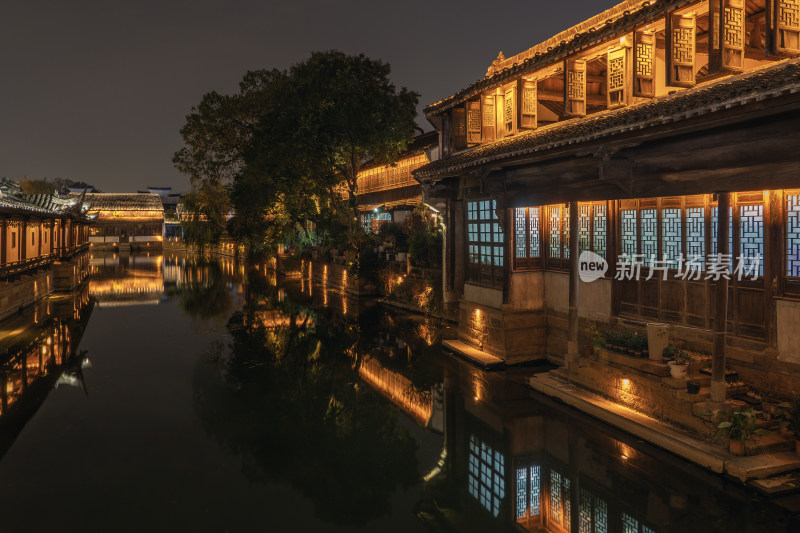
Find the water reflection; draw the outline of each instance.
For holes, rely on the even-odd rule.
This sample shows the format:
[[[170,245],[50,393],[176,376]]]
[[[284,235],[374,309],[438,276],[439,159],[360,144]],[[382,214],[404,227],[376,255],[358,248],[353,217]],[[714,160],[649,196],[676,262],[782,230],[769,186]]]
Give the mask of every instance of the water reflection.
[[[96,523],[104,523],[102,511],[118,517],[131,503],[158,510],[141,514],[142,529],[159,517],[192,515],[187,524],[170,523],[172,530],[263,530],[309,530],[290,526],[304,519],[314,530],[411,531],[428,523],[434,531],[660,532],[665,531],[798,531],[797,498],[768,499],[537,395],[521,384],[534,368],[486,373],[441,353],[440,342],[452,329],[433,320],[384,309],[374,301],[355,300],[310,279],[311,265],[296,280],[281,280],[261,265],[247,268],[233,261],[167,253],[163,256],[92,256],[90,282],[72,294],[49,298],[0,328],[0,444],[2,501],[19,505],[25,521],[34,515],[41,486],[56,486],[66,453],[87,475],[81,492],[59,495],[60,514],[105,496],[106,487],[91,480],[101,478],[135,494],[126,503],[112,497],[96,510]],[[199,509],[208,508],[223,500],[212,529]],[[184,494],[182,513],[174,513],[174,494]],[[47,395],[55,386],[81,389],[57,395]],[[59,463],[30,473],[45,457]],[[82,377],[93,363],[91,389]],[[93,311],[94,297],[111,308]],[[246,514],[261,505],[265,516]],[[157,307],[131,305],[140,302],[160,303]],[[83,334],[90,316],[94,326]]]
[[[398,341],[389,334],[377,335],[372,321],[383,321],[379,313],[372,313],[363,321],[343,321],[341,310],[312,307],[295,285],[279,288],[268,284],[249,283],[249,302],[241,312],[234,313],[228,324],[233,343],[228,357],[219,346],[213,359],[199,367],[195,385],[197,411],[209,432],[242,458],[244,474],[253,481],[287,483],[299,490],[313,503],[319,520],[336,524],[361,525],[391,512],[393,494],[420,484],[421,471],[417,456],[418,442],[401,422],[395,406],[376,395],[373,387],[402,407],[421,424],[428,424],[433,414],[429,377],[424,384],[415,383],[400,371],[414,365],[407,341]],[[381,364],[383,356],[392,359],[401,353],[403,358],[391,371]]]
[[[447,416],[445,462],[435,475],[429,476],[421,508],[426,516],[448,517],[446,521],[460,531],[485,531],[490,530],[601,533],[611,532],[702,531],[798,531],[800,523],[791,510],[759,497],[755,493],[605,426],[566,407],[534,395],[523,386],[524,371],[487,373],[454,360],[447,368],[445,383],[445,405]]]
[[[45,299],[18,316],[0,323],[0,457],[4,456],[26,424],[35,414],[53,388],[62,385],[76,386],[87,393],[83,377],[83,369],[91,365],[87,352],[76,350],[93,308],[86,283],[70,295],[58,295]]]
[[[106,252],[94,253],[90,257],[90,270],[89,293],[100,307],[109,307],[135,305],[157,305],[161,300],[164,290],[164,280],[162,272],[163,257],[159,254],[135,254]]]

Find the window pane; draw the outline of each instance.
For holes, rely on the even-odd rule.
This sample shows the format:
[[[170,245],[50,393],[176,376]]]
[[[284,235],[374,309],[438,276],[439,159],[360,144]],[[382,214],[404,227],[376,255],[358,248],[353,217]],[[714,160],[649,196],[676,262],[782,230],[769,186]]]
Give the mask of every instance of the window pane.
[[[579,245],[579,250],[582,254],[583,251],[591,250],[591,220],[592,208],[591,204],[579,204],[579,229],[578,233]]]
[[[740,246],[739,255],[751,260],[757,257],[758,263],[758,274],[763,276],[764,252],[764,232],[763,205],[747,205],[739,207],[739,236]]]
[[[668,209],[662,209],[662,244],[663,254],[670,263],[669,267],[677,268],[677,261],[682,252],[682,233],[681,208],[670,208]],[[645,260],[649,259],[648,255]]]
[[[514,210],[515,230],[515,257],[520,258],[524,258],[528,257],[527,246],[528,235],[527,228],[526,208],[518,208]]]
[[[595,205],[593,208],[593,251],[599,255],[605,257],[606,253],[607,218],[607,210],[606,205]]]
[[[535,207],[533,208],[529,208],[530,238],[530,257],[540,257],[540,253],[539,214],[539,207]]]
[[[642,252],[645,261],[649,261],[651,256],[657,256],[657,211],[654,209],[641,210],[642,247]]]
[[[787,237],[786,248],[786,259],[787,257],[786,272],[787,276],[796,277],[800,277],[800,195],[787,195],[787,200],[786,211],[787,215],[786,224],[786,233]]]
[[[696,208],[688,208],[686,211],[686,227],[687,255],[686,259],[695,261],[701,265],[700,268],[705,271],[705,207],[698,207]]]
[[[637,212],[634,210],[620,210],[621,230],[621,250],[623,254],[630,257],[637,253]]]
[[[549,256],[552,258],[562,258],[561,251],[561,206],[557,205],[548,206],[549,216],[549,231],[550,243]]]

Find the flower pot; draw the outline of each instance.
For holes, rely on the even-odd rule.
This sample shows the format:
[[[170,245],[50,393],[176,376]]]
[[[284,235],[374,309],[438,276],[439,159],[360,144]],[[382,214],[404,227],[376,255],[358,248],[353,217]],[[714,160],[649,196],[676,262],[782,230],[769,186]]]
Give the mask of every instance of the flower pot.
[[[687,384],[687,392],[690,394],[698,394],[700,390],[700,383],[698,382],[692,381],[688,381]]]
[[[670,368],[670,373],[673,378],[679,379],[683,379],[687,377],[688,369],[688,365],[672,361],[668,363]]]
[[[741,456],[745,455],[745,446],[741,441],[732,439],[729,442],[729,450],[732,455]]]
[[[593,348],[593,352],[595,357],[599,357],[599,353],[601,348],[600,346],[594,346]]]
[[[637,358],[641,358],[642,356],[642,352],[640,351],[636,351],[635,350],[634,355]]]
[[[586,357],[591,357],[594,353],[593,347],[589,345],[586,345],[584,348],[584,353]]]

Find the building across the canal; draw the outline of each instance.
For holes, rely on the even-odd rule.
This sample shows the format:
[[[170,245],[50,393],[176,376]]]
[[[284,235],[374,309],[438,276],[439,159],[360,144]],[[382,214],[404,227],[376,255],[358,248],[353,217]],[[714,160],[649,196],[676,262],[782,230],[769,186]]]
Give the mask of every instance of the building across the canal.
[[[79,252],[88,248],[89,226],[92,216],[87,214],[89,203],[82,197],[63,199],[47,194],[25,194],[17,182],[3,178],[0,182],[0,319],[15,313],[20,309],[28,306],[58,288],[69,289],[83,278],[82,270],[78,264],[80,260],[74,258]]]
[[[137,248],[160,248],[163,240],[164,224],[164,208],[160,195],[152,193],[95,193],[86,195],[86,199],[91,203],[90,213],[96,214],[96,220],[92,225],[89,240],[93,247],[126,249]]]
[[[712,398],[724,400],[723,366],[732,367],[747,384],[792,394],[800,389],[800,167],[800,4],[796,0],[627,0],[509,59],[500,54],[480,81],[426,108],[425,113],[438,130],[442,158],[414,171],[427,201],[445,213],[447,230],[444,279],[446,304],[459,307],[459,340],[452,348],[513,363],[544,357],[570,366],[591,342],[584,331],[595,324],[602,332],[630,328],[644,333],[646,323],[662,323],[670,338],[694,349],[713,351]],[[575,375],[575,381],[613,397],[624,396],[611,376],[585,378]]]
[[[414,179],[412,171],[438,158],[438,135],[435,131],[418,135],[393,165],[381,164],[368,164],[359,172],[357,180],[357,200],[361,216],[361,222],[367,230],[376,231],[384,221],[404,222],[411,210],[422,204],[422,197],[418,182]]]

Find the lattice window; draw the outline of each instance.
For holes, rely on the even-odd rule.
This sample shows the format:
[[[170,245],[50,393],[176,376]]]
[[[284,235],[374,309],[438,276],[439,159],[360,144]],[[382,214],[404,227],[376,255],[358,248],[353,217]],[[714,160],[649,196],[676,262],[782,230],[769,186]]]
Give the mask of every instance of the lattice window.
[[[535,115],[537,110],[537,102],[536,85],[524,88],[522,98],[522,111],[524,114]]]
[[[701,270],[705,270],[705,207],[696,207],[686,209],[686,232],[687,260],[693,260],[700,265]]]
[[[632,516],[622,512],[622,533],[654,533],[653,529],[652,529]]]
[[[609,72],[608,77],[608,91],[624,90],[625,80],[625,73],[624,56],[620,55],[621,56],[614,57],[609,60],[608,68]]]
[[[477,438],[475,435],[471,435],[469,444],[468,465],[468,491],[479,503],[495,517],[499,516],[500,504],[505,495],[504,462],[504,456],[498,451],[494,450],[491,446]]]
[[[538,265],[526,260],[540,258],[540,235],[539,230],[540,226],[539,217],[540,207],[531,207],[529,208],[518,208],[514,210],[515,224],[515,256],[517,260],[516,268],[529,268]]]
[[[800,26],[800,2],[797,0],[779,0],[778,15],[778,19],[781,25],[789,27],[796,27]]]
[[[638,237],[637,226],[637,210],[620,210],[621,232],[621,253],[631,258],[637,252]]]
[[[786,269],[786,275],[792,277],[800,277],[800,195],[796,194],[786,196],[786,256],[787,260]]]
[[[673,49],[672,47],[674,61],[681,63],[692,63],[694,59],[693,55],[694,49],[693,43],[694,35],[694,28],[679,27],[673,29],[674,40],[673,41]]]
[[[637,59],[636,64],[636,75],[649,78],[653,76],[653,45],[650,43],[640,43],[642,42],[636,44],[636,55]]]
[[[530,490],[530,516],[538,516],[541,511],[540,503],[541,499],[541,470],[539,465],[530,466],[529,472]]]
[[[503,246],[504,236],[497,217],[496,208],[496,200],[467,201],[467,216],[468,258],[470,263],[476,265],[483,265],[488,268],[485,274],[486,280],[494,282],[496,278],[500,278],[504,259]],[[484,275],[478,271],[470,273],[470,279],[477,280]],[[497,273],[493,269],[498,269]]]
[[[763,205],[741,205],[739,208],[739,238],[740,248],[739,255],[749,259],[758,258],[758,271],[759,275],[763,276],[764,254],[764,228]]]
[[[567,89],[569,98],[575,98],[580,99],[584,98],[584,71],[568,71],[568,84]]]
[[[607,245],[607,206],[599,204],[593,206],[593,251],[599,255],[605,257]]]
[[[670,267],[676,267],[679,257],[682,253],[682,216],[681,209],[672,208],[662,209],[662,244],[663,254],[670,263]],[[645,258],[649,260],[649,255]]]
[[[518,521],[528,518],[536,517],[540,515],[541,480],[540,465],[534,465],[529,467],[524,467],[516,469],[516,509],[515,516]]]
[[[640,212],[641,218],[641,253],[643,254],[645,261],[649,261],[652,255],[658,257],[658,235],[657,230],[658,226],[657,219],[657,209],[645,209]]]
[[[580,494],[579,517],[579,533],[608,533],[608,526],[607,505],[605,501],[595,496],[585,489],[581,488]]]
[[[549,220],[549,257],[554,258],[562,258],[562,238],[563,234],[562,223],[563,222],[562,217],[563,206],[559,205],[548,206]]]
[[[516,519],[519,520],[527,517],[528,508],[527,487],[527,468],[519,468],[516,472]]]
[[[591,217],[592,213],[591,204],[579,204],[579,217],[578,226],[579,230],[578,234],[579,246],[579,253],[591,249],[591,243],[592,221]]]
[[[743,45],[742,39],[743,37],[742,27],[743,21],[743,9],[739,8],[725,7],[724,10],[724,16],[723,41],[725,45],[738,48]]]
[[[564,530],[571,531],[571,503],[570,480],[559,472],[555,470],[551,470],[550,481],[550,519],[554,522],[562,526]]]

